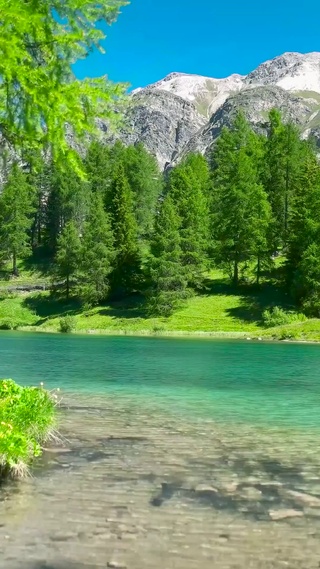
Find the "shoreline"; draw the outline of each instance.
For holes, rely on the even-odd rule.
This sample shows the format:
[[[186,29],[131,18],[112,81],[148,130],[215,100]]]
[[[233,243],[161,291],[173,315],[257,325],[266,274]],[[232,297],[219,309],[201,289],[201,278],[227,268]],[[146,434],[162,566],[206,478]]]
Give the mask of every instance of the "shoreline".
[[[270,342],[297,344],[320,344],[320,340],[287,338],[283,339],[276,338],[265,334],[259,335],[253,335],[247,332],[203,331],[186,331],[172,330],[162,331],[142,330],[138,331],[126,330],[100,329],[77,330],[67,333],[63,333],[58,330],[50,329],[38,328],[30,326],[26,326],[11,330],[1,330],[0,332],[18,332],[33,333],[50,334],[68,336],[108,336],[121,337],[119,336],[154,338],[180,338],[221,340],[226,339],[240,340],[263,343]]]

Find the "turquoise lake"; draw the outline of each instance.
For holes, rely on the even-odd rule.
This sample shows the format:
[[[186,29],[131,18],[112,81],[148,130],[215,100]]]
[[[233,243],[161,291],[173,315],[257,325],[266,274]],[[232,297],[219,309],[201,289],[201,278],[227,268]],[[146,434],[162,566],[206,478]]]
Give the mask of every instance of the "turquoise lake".
[[[22,482],[8,484],[0,490],[0,569],[89,569],[107,567],[130,569],[193,569],[199,565],[204,569],[269,568],[312,569],[320,566],[320,345],[225,340],[28,334],[0,332],[0,376],[35,385],[43,381],[47,389],[60,388],[62,398],[59,419],[60,440],[50,444],[42,457],[34,466],[32,477]]]
[[[0,368],[2,377],[10,377],[19,382],[37,385],[42,380],[49,389],[59,387],[66,392],[124,395],[130,395],[166,407],[169,412],[190,413],[198,418],[206,417],[218,420],[235,420],[280,425],[284,424],[305,427],[320,427],[320,346],[308,344],[303,345],[220,340],[71,336],[35,334],[0,333]]]

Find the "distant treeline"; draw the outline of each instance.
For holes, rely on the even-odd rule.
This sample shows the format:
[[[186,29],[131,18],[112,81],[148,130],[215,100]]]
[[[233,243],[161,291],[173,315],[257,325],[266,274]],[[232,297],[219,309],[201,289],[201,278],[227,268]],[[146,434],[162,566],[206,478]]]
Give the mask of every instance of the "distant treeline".
[[[235,288],[250,277],[259,285],[265,273],[271,270],[276,256],[281,255],[285,261],[280,284],[286,288],[292,299],[310,315],[320,315],[320,166],[312,143],[300,139],[299,130],[295,125],[283,122],[278,111],[270,111],[267,137],[254,132],[241,112],[237,115],[231,128],[224,128],[208,160],[200,154],[191,154],[164,176],[159,170],[156,161],[141,144],[127,147],[118,142],[111,148],[97,142],[92,143],[83,162],[83,176],[69,167],[43,161],[38,155],[29,157],[23,169],[14,163],[0,197],[0,260],[4,263],[12,262],[13,273],[17,273],[17,260],[33,255],[51,260],[52,278],[63,283],[61,292],[67,296],[76,295],[88,306],[102,302],[110,296],[120,297],[137,291],[146,295],[149,313],[168,315],[192,292],[203,288],[205,276],[210,267],[220,267],[230,276]]]

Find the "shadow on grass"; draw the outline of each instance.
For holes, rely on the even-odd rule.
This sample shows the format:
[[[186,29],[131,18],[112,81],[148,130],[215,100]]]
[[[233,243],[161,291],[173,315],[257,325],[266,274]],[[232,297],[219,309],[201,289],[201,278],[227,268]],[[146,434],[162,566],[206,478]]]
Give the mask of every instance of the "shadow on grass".
[[[121,319],[131,319],[142,318],[146,319],[149,316],[146,310],[146,301],[144,296],[136,294],[125,298],[121,300],[114,300],[109,302],[108,305],[102,306],[97,313],[102,316],[106,316],[113,317]]]
[[[42,279],[46,281],[51,277],[52,273],[52,260],[48,258],[42,257],[31,257],[24,260],[19,260],[18,264],[19,276],[22,280],[25,275],[25,279],[29,281],[38,281]],[[0,280],[7,281],[13,281],[17,278],[12,274],[12,265],[7,264],[1,267],[0,272]]]
[[[35,323],[36,327],[44,323],[49,319],[53,317],[62,317],[66,315],[75,315],[81,313],[81,306],[80,302],[74,299],[66,300],[54,295],[44,295],[40,293],[40,294],[29,296],[24,299],[23,304],[41,318]]]
[[[42,278],[47,278],[51,276],[52,272],[52,267],[53,267],[51,259],[43,258],[33,258],[27,259],[22,261],[20,267],[21,272],[26,271],[30,273],[35,273]]]
[[[290,298],[281,287],[277,286],[271,280],[259,286],[251,283],[242,284],[235,288],[227,279],[207,279],[202,290],[197,292],[198,296],[236,296],[238,305],[224,310],[232,318],[242,322],[262,324],[263,311],[276,305],[286,309],[293,309]],[[22,303],[41,318],[35,325],[39,326],[51,318],[69,315],[86,314],[83,310],[80,301],[74,298],[67,301],[56,294],[45,295],[40,293],[26,298]],[[100,306],[93,312],[97,315],[123,320],[146,319],[151,318],[146,309],[146,298],[141,294],[137,293],[121,299],[113,299]],[[88,316],[93,315],[89,311]]]
[[[262,324],[263,320],[263,312],[267,309],[277,306],[286,309],[294,309],[289,295],[285,292],[284,288],[278,286],[271,280],[260,285],[253,283],[241,284],[237,287],[233,286],[228,279],[221,278],[213,280],[208,279],[205,283],[204,288],[199,294],[209,296],[237,296],[241,305],[233,308],[226,308],[226,313],[231,317],[244,322]]]

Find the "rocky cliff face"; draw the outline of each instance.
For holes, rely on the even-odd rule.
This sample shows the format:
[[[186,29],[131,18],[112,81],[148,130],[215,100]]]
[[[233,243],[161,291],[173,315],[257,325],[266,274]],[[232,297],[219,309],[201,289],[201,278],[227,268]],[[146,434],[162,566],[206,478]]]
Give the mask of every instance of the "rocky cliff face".
[[[161,167],[165,168],[167,164],[173,162],[192,137],[206,124],[206,119],[196,109],[193,103],[170,92],[164,92],[156,90],[143,90],[133,95],[131,103],[124,121],[125,125],[116,135],[112,136],[112,140],[119,138],[127,144],[133,144],[141,141],[151,153],[155,155]]]
[[[128,145],[140,141],[156,156],[162,168],[177,161],[189,151],[209,152],[224,125],[229,126],[236,112],[241,109],[255,128],[261,131],[265,129],[268,112],[275,107],[280,109],[285,118],[297,124],[304,138],[314,136],[320,149],[320,53],[315,52],[310,54],[288,53],[262,64],[247,76],[233,75],[224,79],[217,79],[179,73],[173,73],[157,83],[133,92],[131,104],[126,117],[126,126],[115,135]],[[106,139],[115,139],[107,134]]]

